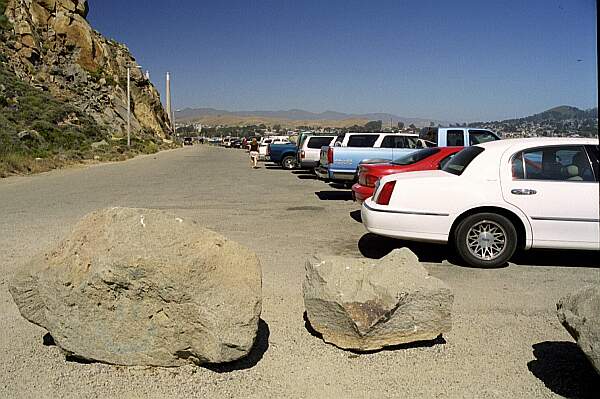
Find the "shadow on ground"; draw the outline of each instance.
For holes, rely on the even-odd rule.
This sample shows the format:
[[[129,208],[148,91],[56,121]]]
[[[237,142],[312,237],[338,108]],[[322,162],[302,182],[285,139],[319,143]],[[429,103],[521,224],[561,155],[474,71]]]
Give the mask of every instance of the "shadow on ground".
[[[201,366],[217,373],[226,373],[239,370],[245,370],[254,367],[263,357],[269,347],[269,340],[270,332],[268,324],[264,320],[260,319],[259,322],[257,336],[255,343],[249,354],[243,358],[233,362],[220,364],[206,364]]]
[[[377,350],[363,351],[359,351],[340,348],[345,351],[357,355],[365,355],[379,353],[379,352],[394,351],[417,348],[430,347],[437,345],[447,344],[445,340],[441,335],[433,340],[425,341],[420,341],[404,344],[390,346]],[[303,314],[303,316],[305,329],[314,337],[323,340],[323,335],[314,329],[311,324],[306,311]]]
[[[556,394],[569,398],[597,398],[600,391],[600,378],[586,357],[577,345],[571,342],[553,342],[547,341],[533,345],[533,354],[536,359],[529,362],[527,366],[531,373],[543,382],[546,387]]]
[[[462,267],[470,267],[456,255],[451,245],[407,241],[379,236],[368,232],[359,240],[358,247],[363,256],[374,259],[381,259],[395,249],[406,247],[416,254],[421,262],[440,263],[444,260]],[[544,250],[532,250],[528,251],[517,251],[509,263],[520,266],[592,267],[599,268],[600,264],[595,251]],[[360,211],[353,211],[350,215],[355,221],[360,221]],[[508,263],[497,268],[507,267]]]
[[[361,237],[358,243],[359,250],[363,256],[373,259],[381,259],[387,255],[395,249],[403,248],[407,248],[417,255],[421,262],[436,263],[440,263],[444,260],[448,259],[453,263],[458,261],[446,245],[441,245],[400,240],[379,236],[371,233],[367,233]]]
[[[318,177],[314,175],[310,174],[296,174],[298,179],[305,180],[318,180]]]
[[[319,191],[314,193],[320,200],[329,201],[353,201],[352,195],[352,191]]]
[[[518,251],[511,260],[511,262],[520,265],[543,266],[581,267],[600,267],[600,262],[598,259],[598,253],[594,251],[560,250],[546,250],[535,249],[527,251]]]
[[[350,215],[352,219],[359,223],[363,223],[362,222],[361,210],[350,211]]]

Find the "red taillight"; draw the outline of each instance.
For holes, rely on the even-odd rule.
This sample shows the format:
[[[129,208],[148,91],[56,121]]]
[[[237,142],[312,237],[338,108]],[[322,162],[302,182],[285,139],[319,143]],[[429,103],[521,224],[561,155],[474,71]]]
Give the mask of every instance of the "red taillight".
[[[304,159],[305,157],[305,152],[303,149],[301,152],[301,159]]]
[[[329,147],[327,153],[327,160],[329,164],[332,164],[333,162],[333,148],[331,147]]]
[[[270,155],[270,144],[267,145],[266,154],[269,155]]]
[[[396,183],[396,181],[392,181],[385,183],[378,196],[376,202],[379,205],[388,205]]]
[[[364,185],[368,187],[374,187],[375,185],[375,184],[379,178],[379,177],[372,175],[367,174],[365,177],[365,183]]]

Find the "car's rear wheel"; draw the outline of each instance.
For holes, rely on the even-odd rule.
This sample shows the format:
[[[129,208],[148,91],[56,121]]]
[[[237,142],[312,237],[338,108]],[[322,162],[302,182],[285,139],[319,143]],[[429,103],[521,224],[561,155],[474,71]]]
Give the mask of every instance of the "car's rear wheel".
[[[472,266],[490,268],[503,266],[511,258],[515,251],[517,246],[517,234],[514,225],[505,217],[501,215],[492,213],[479,213],[467,217],[459,224],[454,237],[454,244],[459,255],[466,263]]]
[[[290,170],[295,168],[296,166],[296,161],[295,157],[291,156],[287,156],[283,158],[282,163],[282,167],[285,169]]]

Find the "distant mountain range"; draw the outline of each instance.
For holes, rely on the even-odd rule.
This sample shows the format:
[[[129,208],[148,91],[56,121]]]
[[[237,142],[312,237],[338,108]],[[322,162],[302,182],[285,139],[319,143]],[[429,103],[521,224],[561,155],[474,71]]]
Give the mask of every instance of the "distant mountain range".
[[[431,122],[445,126],[455,123],[455,121],[447,121],[419,118],[409,118],[387,113],[377,113],[351,114],[333,111],[327,111],[318,113],[297,109],[273,111],[229,111],[210,108],[186,108],[175,113],[176,120],[180,122],[200,122],[210,124],[234,125],[259,123],[274,124],[280,123],[284,125],[318,125],[336,127],[347,125],[360,124],[369,121],[382,120],[384,127],[389,126],[390,120],[394,126],[399,122],[403,122],[407,125],[413,124],[418,127],[429,126]],[[564,105],[555,107],[540,113],[526,117],[502,121],[502,123],[542,122],[546,121],[555,122],[570,120],[585,120],[598,118],[598,107],[586,110]],[[487,122],[473,122],[472,124],[479,124]]]
[[[361,120],[372,121],[379,120],[383,121],[384,126],[391,122],[395,125],[399,122],[420,126],[429,125],[430,121],[436,124],[446,124],[449,122],[431,119],[415,118],[409,118],[387,113],[350,114],[333,111],[328,111],[317,113],[307,111],[299,109],[273,111],[229,111],[210,108],[186,108],[175,113],[176,120],[181,121],[190,121],[203,119],[209,117],[243,117],[266,118],[273,120],[300,121],[328,121]]]

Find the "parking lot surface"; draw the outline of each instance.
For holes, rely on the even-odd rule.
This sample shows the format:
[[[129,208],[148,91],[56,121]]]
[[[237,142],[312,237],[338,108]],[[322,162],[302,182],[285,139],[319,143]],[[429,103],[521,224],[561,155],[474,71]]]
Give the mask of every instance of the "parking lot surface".
[[[0,180],[0,397],[213,397],[383,398],[398,397],[504,398],[509,397],[594,397],[600,390],[600,380],[555,315],[557,299],[588,284],[600,282],[600,264],[593,253],[566,251],[535,251],[519,254],[508,267],[490,270],[473,269],[454,264],[452,253],[443,246],[405,243],[367,234],[360,222],[359,206],[351,200],[350,191],[329,186],[303,171],[287,171],[263,163],[260,169],[251,169],[247,154],[240,150],[195,146],[117,163],[62,170],[35,176]],[[57,347],[42,345],[45,331],[22,319],[8,292],[8,280],[35,253],[57,243],[83,215],[95,209],[114,206],[142,207],[168,210],[184,218],[190,218],[256,251],[263,266],[263,312],[257,345],[249,358],[231,365],[208,367],[187,366],[175,369],[112,366],[99,364],[82,364],[65,358]],[[453,328],[443,339],[426,345],[410,345],[362,355],[337,349],[312,335],[305,324],[301,287],[306,259],[313,255],[338,255],[376,259],[403,245],[412,249],[426,265],[430,273],[448,283],[454,291]]]

